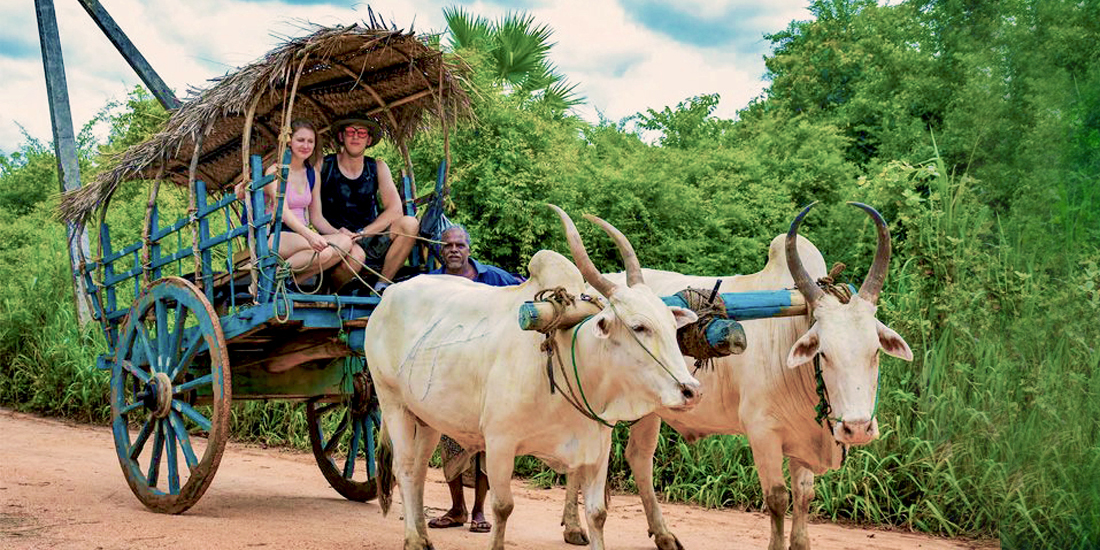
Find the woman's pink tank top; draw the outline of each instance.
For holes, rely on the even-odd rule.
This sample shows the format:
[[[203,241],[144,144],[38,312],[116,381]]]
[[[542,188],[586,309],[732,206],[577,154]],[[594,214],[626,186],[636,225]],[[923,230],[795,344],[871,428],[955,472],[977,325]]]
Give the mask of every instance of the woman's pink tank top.
[[[287,206],[299,219],[304,224],[308,224],[306,217],[306,210],[312,201],[312,195],[308,186],[303,193],[296,193],[294,187],[296,186],[288,186],[285,198]]]

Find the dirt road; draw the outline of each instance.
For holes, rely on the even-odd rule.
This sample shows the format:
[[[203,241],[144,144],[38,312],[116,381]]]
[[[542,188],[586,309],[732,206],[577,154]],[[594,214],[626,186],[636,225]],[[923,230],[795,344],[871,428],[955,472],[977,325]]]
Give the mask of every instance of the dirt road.
[[[148,512],[131,493],[120,471],[110,431],[104,427],[77,425],[0,410],[0,549],[183,549],[288,548],[395,549],[403,546],[399,502],[385,519],[375,503],[362,504],[346,501],[326,485],[310,454],[230,443],[209,492],[188,512],[175,517]],[[707,510],[696,507],[670,504],[663,506],[666,519],[688,549],[763,548],[767,545],[767,520],[762,514]],[[509,548],[570,550],[562,540],[559,526],[563,489],[530,489],[521,479],[512,482],[517,505],[508,526]],[[811,525],[811,540],[816,550],[920,549],[935,550],[990,548],[996,545],[933,538],[903,533],[855,529],[826,524]],[[652,550],[639,500],[634,495],[614,495],[606,528],[606,545],[613,549]],[[437,549],[485,549],[487,536],[460,528],[431,531]],[[439,514],[449,501],[440,470],[430,469],[425,498],[431,515]]]

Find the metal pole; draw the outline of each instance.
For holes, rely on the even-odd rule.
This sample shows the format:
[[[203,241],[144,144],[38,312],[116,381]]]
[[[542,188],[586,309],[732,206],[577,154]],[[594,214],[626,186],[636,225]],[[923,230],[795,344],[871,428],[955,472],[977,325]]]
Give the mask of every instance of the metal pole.
[[[54,146],[58,165],[58,174],[61,191],[71,191],[80,188],[80,168],[68,97],[64,68],[53,0],[35,0],[39,32],[52,125]],[[87,258],[90,254],[87,235],[83,227],[70,223],[67,229],[74,288],[74,298],[79,323],[83,325],[92,320],[91,310],[83,278],[80,272],[80,258]]]
[[[166,110],[173,110],[179,107],[181,103],[126,35],[103,7],[98,0],[79,0],[80,3],[141,79]]]

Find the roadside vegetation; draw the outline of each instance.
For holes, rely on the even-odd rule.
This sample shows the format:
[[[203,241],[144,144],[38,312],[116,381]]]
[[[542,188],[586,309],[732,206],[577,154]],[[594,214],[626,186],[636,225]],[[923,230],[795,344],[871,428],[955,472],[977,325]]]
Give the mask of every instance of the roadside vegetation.
[[[848,199],[872,204],[885,215],[894,236],[894,256],[878,316],[907,339],[917,357],[912,364],[884,357],[879,413],[882,438],[853,452],[844,468],[818,477],[813,511],[819,518],[907,528],[934,534],[1000,538],[1003,548],[1100,548],[1100,41],[1100,4],[1059,1],[982,3],[924,0],[883,7],[871,0],[811,1],[814,21],[793,23],[769,36],[768,90],[731,121],[712,116],[721,90],[617,121],[585,122],[568,111],[583,99],[547,60],[551,30],[521,15],[492,23],[458,9],[446,12],[455,33],[440,44],[469,63],[478,122],[457,129],[451,144],[453,218],[476,235],[474,256],[519,272],[539,248],[567,249],[544,202],[605,217],[631,238],[644,266],[697,274],[723,275],[753,272],[763,267],[768,243],[806,202],[823,201],[802,227],[829,261],[850,265],[841,277],[860,277],[873,255],[875,232],[860,212],[843,205]],[[58,187],[52,147],[27,135],[19,151],[0,153],[0,404],[16,409],[101,423],[109,417],[107,375],[95,369],[95,357],[106,348],[97,326],[79,329],[74,317],[64,227],[52,220]],[[746,439],[714,436],[690,445],[666,428],[656,455],[655,482],[667,499],[761,511],[763,501]],[[80,136],[84,180],[111,162],[109,154],[152,134],[166,116],[149,94],[136,88],[123,103],[107,106]],[[304,410],[288,403],[246,403],[234,408],[232,433],[241,438],[308,448]],[[146,191],[135,185],[112,201],[111,234],[138,240]],[[418,175],[429,178],[443,154],[440,136],[424,136],[412,147]],[[609,270],[620,266],[612,243],[582,224],[581,231],[596,263]],[[627,431],[618,428],[610,473],[619,489],[634,489],[622,452]],[[534,460],[521,459],[518,472],[544,484],[561,480]],[[94,123],[111,129],[104,143],[91,138]],[[643,128],[660,136],[655,144],[638,137]],[[375,152],[387,160],[400,158],[384,147]]]

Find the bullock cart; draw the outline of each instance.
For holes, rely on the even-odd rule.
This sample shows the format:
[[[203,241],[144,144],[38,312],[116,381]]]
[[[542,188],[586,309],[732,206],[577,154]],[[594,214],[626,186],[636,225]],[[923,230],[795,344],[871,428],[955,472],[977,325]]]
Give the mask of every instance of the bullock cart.
[[[131,492],[150,510],[180,514],[195,504],[211,484],[228,439],[233,401],[287,400],[304,404],[308,435],[318,466],[331,487],[350,500],[367,501],[376,497],[375,441],[381,418],[362,356],[365,328],[380,297],[367,293],[300,289],[277,254],[289,154],[287,143],[291,119],[307,117],[318,125],[320,147],[332,122],[362,112],[376,120],[405,163],[397,184],[406,215],[421,215],[421,234],[438,229],[447,188],[447,161],[440,163],[433,192],[418,196],[407,144],[423,128],[441,129],[444,157],[449,156],[448,131],[470,111],[452,64],[420,37],[372,21],[351,27],[315,28],[310,35],[286,42],[256,62],[217,80],[210,88],[196,92],[172,113],[163,131],[125,151],[89,185],[61,197],[60,218],[70,223],[99,228],[95,255],[81,253],[79,272],[106,340],[106,351],[97,358],[97,367],[110,373],[111,422],[118,459]],[[803,313],[806,309],[797,291],[781,291],[722,295],[724,307],[697,327],[697,336],[716,356],[741,352],[745,343],[736,320]],[[518,311],[521,326],[536,331],[552,316],[552,304],[533,303]],[[429,247],[418,245],[403,276],[425,272],[431,260]],[[267,211],[263,189],[275,185],[278,205]],[[669,305],[688,306],[686,294],[664,298]],[[263,175],[274,159],[283,159],[281,173]],[[243,182],[247,192],[243,202],[232,191]],[[143,186],[149,191],[145,200],[136,191]]]
[[[320,148],[332,123],[354,113],[372,117],[404,159],[404,170],[395,179],[408,216],[427,205],[427,217],[439,216],[446,191],[446,162],[441,163],[434,192],[418,199],[407,145],[417,131],[430,127],[442,130],[446,155],[448,129],[468,111],[468,100],[457,83],[453,66],[423,38],[373,21],[349,27],[314,28],[310,35],[286,42],[256,62],[223,77],[173,111],[163,131],[122,153],[115,164],[89,185],[62,197],[61,216],[68,222],[98,227],[97,253],[80,259],[80,272],[108,345],[96,366],[110,372],[111,421],[116,449],[125,479],[138,499],[154,512],[181,513],[197,503],[215,476],[230,430],[232,401],[281,399],[303,403],[311,445],[319,467],[331,486],[348,499],[364,502],[375,497],[374,441],[379,423],[377,404],[361,359],[364,327],[379,298],[362,285],[353,294],[299,287],[277,254],[289,153],[287,144],[291,119],[305,117],[317,124]],[[421,245],[406,267],[405,277],[427,269],[428,249]],[[264,187],[276,186],[278,207],[265,209]],[[282,158],[282,173],[265,176],[263,168]],[[233,186],[244,181],[247,200],[237,199]],[[148,188],[147,200],[131,191],[137,182]],[[138,232],[123,220],[141,218],[145,219]]]

